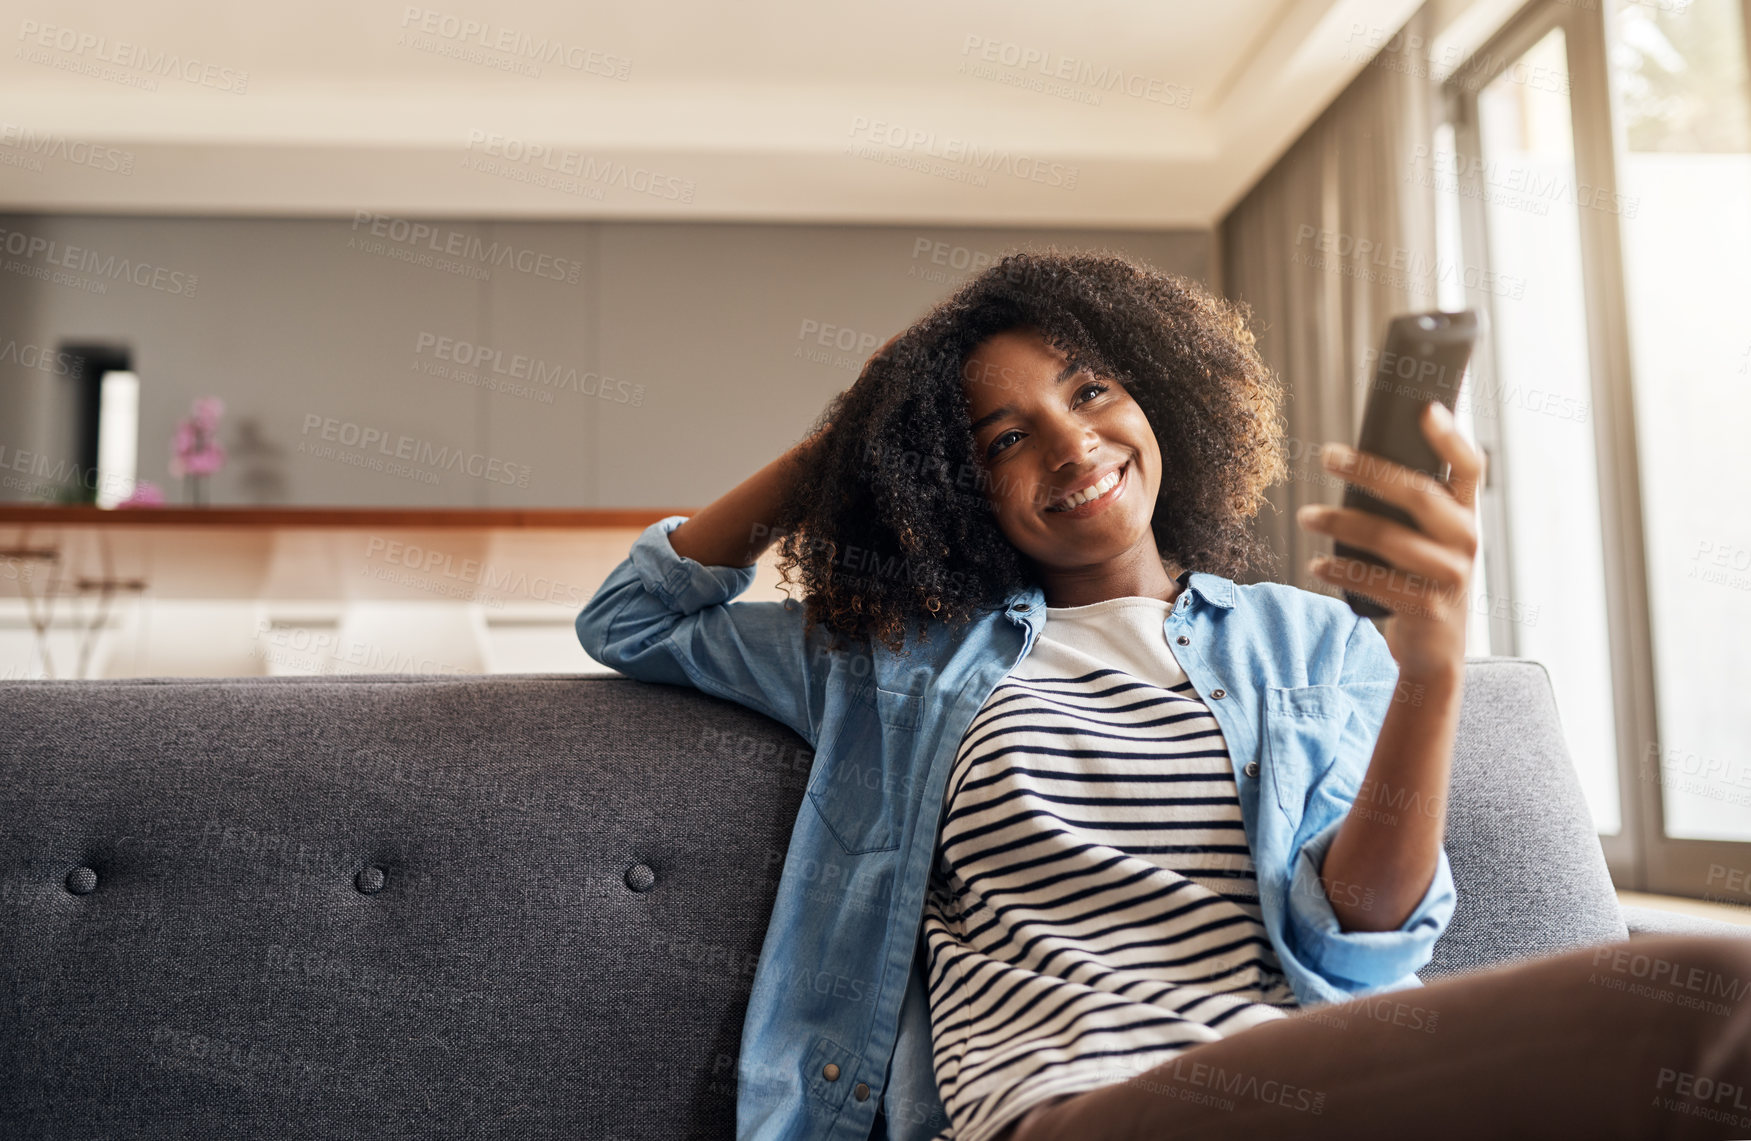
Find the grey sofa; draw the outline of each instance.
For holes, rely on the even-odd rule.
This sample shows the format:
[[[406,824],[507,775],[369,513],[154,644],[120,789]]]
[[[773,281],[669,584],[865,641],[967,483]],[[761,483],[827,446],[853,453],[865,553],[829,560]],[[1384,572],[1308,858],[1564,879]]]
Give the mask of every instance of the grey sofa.
[[[740,1025],[785,848],[813,758],[804,741],[762,716],[693,691],[605,676],[400,676],[3,682],[0,696],[0,1138],[320,1137],[731,1138]],[[1745,929],[1620,911],[1560,735],[1549,678],[1536,662],[1494,657],[1469,661],[1447,841],[1461,900],[1423,978],[1629,936],[1627,929],[1741,932]]]

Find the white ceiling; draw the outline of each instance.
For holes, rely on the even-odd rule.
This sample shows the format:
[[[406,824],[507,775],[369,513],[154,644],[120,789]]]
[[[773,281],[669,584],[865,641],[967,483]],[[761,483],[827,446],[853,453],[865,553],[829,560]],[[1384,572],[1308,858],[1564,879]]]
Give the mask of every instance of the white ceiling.
[[[542,217],[1148,227],[1212,225],[1352,78],[1381,39],[1408,19],[1420,0],[1002,0],[909,0],[834,4],[827,0],[679,0],[563,4],[545,0],[210,2],[191,0],[5,0],[0,3],[0,209],[154,213]],[[575,179],[570,191],[531,183],[542,162],[485,153],[494,137],[510,148],[544,146],[548,165]],[[487,65],[521,58],[497,42],[561,52],[530,76]],[[1061,69],[1072,74],[1055,94],[1023,86]],[[164,58],[191,67],[188,79],[164,72]],[[117,149],[81,164],[88,143]],[[1121,74],[1138,94],[1108,85]]]

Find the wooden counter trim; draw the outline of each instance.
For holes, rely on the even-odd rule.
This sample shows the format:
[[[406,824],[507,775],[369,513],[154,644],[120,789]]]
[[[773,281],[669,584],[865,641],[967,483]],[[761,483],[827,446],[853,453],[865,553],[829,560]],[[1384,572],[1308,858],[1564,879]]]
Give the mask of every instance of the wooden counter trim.
[[[287,508],[226,506],[105,509],[89,506],[0,504],[0,525],[33,524],[113,526],[335,527],[476,528],[557,528],[570,529],[644,527],[670,515],[693,515],[697,509],[444,509],[327,507]]]

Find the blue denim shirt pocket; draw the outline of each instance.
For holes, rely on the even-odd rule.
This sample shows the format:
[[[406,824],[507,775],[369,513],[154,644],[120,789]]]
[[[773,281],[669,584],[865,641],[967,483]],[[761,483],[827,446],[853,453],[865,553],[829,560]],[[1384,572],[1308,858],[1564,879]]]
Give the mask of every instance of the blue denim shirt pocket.
[[[847,855],[897,849],[905,773],[889,771],[889,760],[901,765],[912,752],[911,735],[915,733],[923,714],[923,697],[872,685],[864,687],[850,702],[807,793],[812,803]]]
[[[1337,755],[1345,725],[1351,712],[1348,698],[1338,685],[1314,685],[1294,687],[1266,687],[1264,709],[1264,772],[1279,805],[1293,827],[1298,826],[1304,814],[1307,796],[1329,769]]]
[[[908,731],[916,729],[922,715],[924,696],[893,691],[878,685],[876,689],[876,701],[878,716],[884,726],[890,729]]]
[[[826,1036],[816,1036],[805,1065],[804,1076],[808,1091],[832,1109],[836,1110],[844,1103],[846,1096],[860,1082],[874,1086],[870,1075],[861,1073],[857,1055]]]

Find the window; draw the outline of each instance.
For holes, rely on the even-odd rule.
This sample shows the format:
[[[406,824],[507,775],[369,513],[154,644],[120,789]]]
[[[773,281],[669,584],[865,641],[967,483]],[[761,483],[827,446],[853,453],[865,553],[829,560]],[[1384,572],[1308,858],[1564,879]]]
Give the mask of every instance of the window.
[[[1745,0],[1544,0],[1527,5],[1446,84],[1452,177],[1440,184],[1444,241],[1486,272],[1468,276],[1464,303],[1489,312],[1489,332],[1472,369],[1472,421],[1492,472],[1482,503],[1486,575],[1514,605],[1491,607],[1488,652],[1534,658],[1549,667],[1569,748],[1618,886],[1750,904],[1731,892],[1751,858],[1751,704],[1740,693],[1751,680],[1751,480],[1738,459],[1751,431],[1751,164]]]
[[[1661,785],[1665,834],[1675,838],[1751,840],[1751,703],[1743,693],[1751,671],[1751,482],[1743,458],[1751,428],[1751,101],[1747,99],[1745,29],[1739,0],[1655,4],[1618,1],[1608,52],[1621,126],[1620,178],[1625,290],[1631,340],[1659,738],[1645,752],[1638,776]]]

